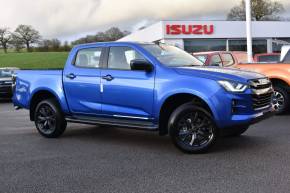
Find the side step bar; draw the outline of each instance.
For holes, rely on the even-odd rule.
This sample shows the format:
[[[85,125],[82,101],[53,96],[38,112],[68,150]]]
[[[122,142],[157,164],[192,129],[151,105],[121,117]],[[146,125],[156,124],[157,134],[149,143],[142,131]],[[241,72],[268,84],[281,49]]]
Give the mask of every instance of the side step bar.
[[[96,125],[108,125],[122,127],[128,128],[132,128],[146,130],[150,130],[154,131],[158,130],[158,125],[152,124],[151,122],[145,121],[128,120],[124,119],[120,119],[102,118],[93,118],[75,117],[66,117],[66,121],[68,122],[85,124]]]

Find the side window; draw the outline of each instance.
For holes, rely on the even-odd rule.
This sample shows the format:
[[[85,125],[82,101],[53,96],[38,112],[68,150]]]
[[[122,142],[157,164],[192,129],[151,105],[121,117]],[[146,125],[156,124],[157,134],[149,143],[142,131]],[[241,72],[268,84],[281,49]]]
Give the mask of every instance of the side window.
[[[212,56],[209,64],[211,66],[222,66],[222,61],[219,55],[216,54]]]
[[[133,49],[129,47],[111,47],[109,52],[108,67],[110,69],[129,70],[131,69],[130,64],[131,60],[138,59],[144,59],[144,57],[142,56],[137,52]]]
[[[205,55],[194,55],[195,57],[203,63],[205,63],[207,59],[207,56]]]
[[[224,66],[230,66],[234,64],[234,59],[232,55],[228,53],[223,53],[225,54],[221,54],[223,61]]]
[[[100,61],[102,50],[102,48],[89,48],[87,49],[83,49],[78,51],[77,56],[75,62],[75,66],[79,67],[92,68],[99,68],[100,66]]]

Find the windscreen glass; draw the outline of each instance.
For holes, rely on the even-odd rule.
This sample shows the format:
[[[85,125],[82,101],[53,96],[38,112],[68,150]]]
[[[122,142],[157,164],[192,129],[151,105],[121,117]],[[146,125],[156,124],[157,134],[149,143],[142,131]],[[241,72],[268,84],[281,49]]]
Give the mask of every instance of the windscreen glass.
[[[0,78],[7,77],[12,77],[13,71],[11,70],[1,70],[0,68]]]
[[[159,62],[169,67],[174,67],[193,66],[203,66],[203,63],[195,57],[184,51],[179,48],[173,46],[167,45],[144,44],[142,47],[152,54],[155,58],[156,57]]]

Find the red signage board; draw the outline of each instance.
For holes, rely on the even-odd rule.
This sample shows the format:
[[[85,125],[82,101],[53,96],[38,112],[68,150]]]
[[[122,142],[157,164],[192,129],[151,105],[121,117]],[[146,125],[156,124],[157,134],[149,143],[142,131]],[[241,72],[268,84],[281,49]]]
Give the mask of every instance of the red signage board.
[[[179,24],[169,25],[170,24],[166,25],[166,34],[169,35],[210,35],[214,33],[214,25],[177,25]]]

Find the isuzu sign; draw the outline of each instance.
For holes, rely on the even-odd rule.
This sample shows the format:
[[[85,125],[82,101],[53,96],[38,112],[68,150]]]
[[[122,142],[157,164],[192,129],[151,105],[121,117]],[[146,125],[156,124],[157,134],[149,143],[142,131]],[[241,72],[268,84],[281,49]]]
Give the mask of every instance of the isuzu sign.
[[[168,25],[170,24],[166,25],[166,34],[169,35],[192,35],[190,34],[199,35],[210,35],[214,33],[214,26],[212,25],[175,25]]]

